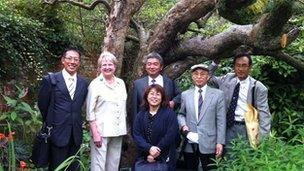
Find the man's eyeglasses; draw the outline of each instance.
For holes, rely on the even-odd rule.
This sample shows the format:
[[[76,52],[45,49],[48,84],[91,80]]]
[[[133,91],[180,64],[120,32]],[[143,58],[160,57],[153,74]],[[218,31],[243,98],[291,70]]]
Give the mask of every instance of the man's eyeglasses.
[[[248,68],[250,66],[247,64],[236,64],[235,67],[238,68]]]
[[[80,58],[66,57],[64,58],[68,61],[70,61],[74,60],[75,62],[79,62],[80,60]]]

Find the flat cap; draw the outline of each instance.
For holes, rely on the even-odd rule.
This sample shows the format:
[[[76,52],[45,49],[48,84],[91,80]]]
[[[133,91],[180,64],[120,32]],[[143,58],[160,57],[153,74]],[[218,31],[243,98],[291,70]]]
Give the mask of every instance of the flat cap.
[[[202,69],[209,72],[208,66],[204,64],[196,64],[198,65],[194,65],[190,68],[191,70],[191,72],[193,72],[198,69]]]

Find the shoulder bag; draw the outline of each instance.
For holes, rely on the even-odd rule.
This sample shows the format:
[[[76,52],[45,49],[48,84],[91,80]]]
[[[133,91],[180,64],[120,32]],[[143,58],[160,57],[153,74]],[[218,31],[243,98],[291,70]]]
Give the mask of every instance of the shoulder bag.
[[[42,127],[38,132],[34,140],[32,151],[32,155],[30,159],[37,168],[42,168],[47,167],[49,163],[50,147],[50,139],[52,127],[53,115],[51,111],[52,111],[54,104],[54,87],[56,84],[55,77],[54,79],[53,73],[48,73],[51,83],[51,97],[47,115],[46,119],[43,123]]]

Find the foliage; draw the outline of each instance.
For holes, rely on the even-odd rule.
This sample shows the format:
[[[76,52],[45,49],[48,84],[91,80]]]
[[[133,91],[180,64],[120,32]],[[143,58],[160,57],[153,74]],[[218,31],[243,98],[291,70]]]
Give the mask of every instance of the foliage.
[[[86,130],[88,129],[84,129],[83,136],[84,137],[83,140],[84,141],[81,147],[75,155],[68,158],[59,165],[55,170],[56,171],[62,171],[67,169],[72,163],[76,161],[79,162],[80,166],[80,170],[83,171],[88,170],[86,169],[90,167],[89,157],[90,153],[89,143],[91,138],[90,135],[90,133]],[[79,157],[80,155],[80,159]]]
[[[145,2],[139,13],[135,16],[138,20],[142,22],[146,28],[150,28],[154,27],[156,23],[162,19],[170,8],[178,1],[176,0],[165,0],[161,1],[157,0],[148,0],[150,1],[145,1]]]
[[[41,125],[42,124],[41,120],[41,116],[39,111],[38,109],[34,109],[27,103],[23,100],[23,98],[27,93],[26,89],[22,89],[16,86],[17,88],[17,97],[14,98],[6,96],[3,96],[5,100],[7,105],[10,107],[8,111],[2,113],[0,117],[0,123],[6,123],[3,121],[7,121],[11,123],[14,130],[19,130],[17,131],[21,133],[17,136],[23,137],[22,139],[28,144],[32,143],[32,136]]]
[[[61,17],[64,22],[63,26],[68,34],[75,36],[73,41],[83,47],[87,53],[96,54],[100,54],[100,47],[102,47],[103,39],[105,35],[106,19],[108,15],[106,10],[103,5],[99,5],[93,10],[87,10],[67,4],[61,4],[60,8],[64,9],[57,12]],[[69,10],[67,13],[67,8]]]
[[[22,17],[17,15],[8,14],[4,14],[3,11],[0,11],[0,32],[2,33],[0,36],[1,41],[0,48],[0,61],[1,65],[0,74],[0,78],[8,80],[8,79],[15,78],[19,75],[21,71],[25,71],[28,73],[32,73],[36,75],[41,76],[42,72],[42,63],[44,62],[43,58],[48,51],[46,47],[43,43],[42,35],[46,34],[47,30],[43,28],[41,24],[31,20]]]
[[[31,2],[22,0],[16,0],[12,1],[0,1],[0,37],[1,41],[0,48],[0,78],[3,80],[20,79],[20,75],[24,77],[30,85],[34,85],[36,80],[41,78],[46,69],[52,67],[57,60],[57,56],[68,46],[74,46],[71,42],[72,36],[67,35],[62,27],[62,21],[57,16],[56,11],[47,9],[40,5],[33,5]]]
[[[299,171],[304,169],[304,159],[303,161],[304,145],[291,145],[274,136],[270,136],[262,141],[258,149],[256,150],[250,147],[249,142],[239,139],[233,142],[233,145],[224,159],[217,161],[218,169],[220,171],[246,171],[253,170],[262,171],[267,170],[271,171],[280,170],[288,170]],[[303,134],[304,128],[298,131],[302,131],[302,144],[304,139]]]
[[[13,135],[16,133],[12,131],[11,126],[9,122],[7,122],[8,135],[7,136],[6,135],[0,132],[0,170],[3,169],[3,170],[5,169],[9,171],[13,171],[16,170],[16,157],[15,153],[14,140]]]
[[[272,128],[277,132],[278,136],[283,137],[283,140],[287,141],[293,144],[297,144],[299,143],[296,139],[299,137],[298,130],[303,127],[302,125],[304,121],[304,96],[303,91],[304,89],[303,74],[298,71],[294,68],[282,61],[278,61],[272,58],[266,57],[255,57],[254,60],[254,65],[252,73],[253,76],[264,83],[269,89],[269,104],[271,112],[273,117]],[[299,27],[301,29],[300,36],[292,44],[287,47],[284,51],[303,61],[304,59],[304,41],[304,19],[300,17],[298,18],[293,18],[290,23],[295,26]]]

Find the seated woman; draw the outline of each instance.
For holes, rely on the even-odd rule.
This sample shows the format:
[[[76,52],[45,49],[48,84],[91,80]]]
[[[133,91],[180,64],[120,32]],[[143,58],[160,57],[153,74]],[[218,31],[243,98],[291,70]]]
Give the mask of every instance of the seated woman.
[[[178,131],[178,125],[176,113],[168,107],[164,90],[160,85],[156,84],[155,85],[151,85],[145,90],[143,98],[143,107],[146,109],[141,111],[137,114],[133,124],[133,137],[136,144],[138,148],[138,152],[137,161],[142,160],[152,163],[157,161],[166,162],[167,164],[170,159],[169,156],[169,152],[175,152],[175,144],[174,146],[175,137],[177,137]],[[169,170],[173,170],[171,167]]]

